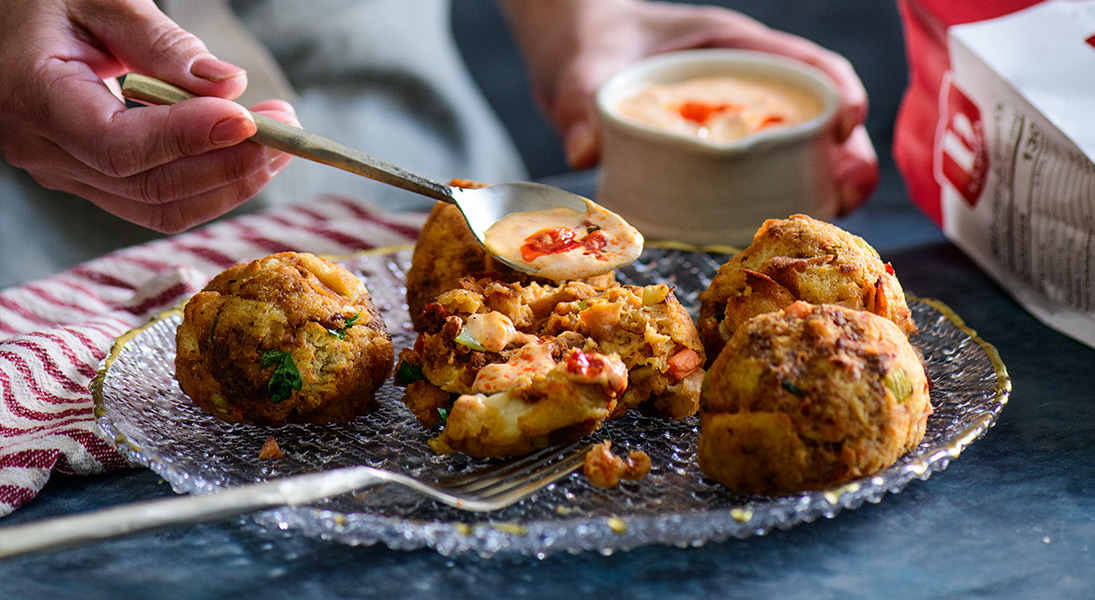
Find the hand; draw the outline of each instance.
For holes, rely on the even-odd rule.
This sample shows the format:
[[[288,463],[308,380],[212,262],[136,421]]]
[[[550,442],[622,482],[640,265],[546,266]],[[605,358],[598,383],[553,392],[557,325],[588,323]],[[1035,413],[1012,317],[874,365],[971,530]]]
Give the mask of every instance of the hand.
[[[600,144],[594,96],[600,84],[635,60],[663,52],[695,48],[720,47],[758,50],[792,58],[819,68],[833,79],[839,91],[841,106],[834,123],[831,152],[842,214],[851,211],[865,200],[878,184],[878,160],[863,124],[867,113],[867,92],[847,59],[800,37],[772,29],[744,15],[723,8],[631,0],[504,0],[502,4],[526,59],[535,95],[562,136],[568,162],[575,168],[588,168],[597,162]]]
[[[257,193],[288,161],[290,156],[244,141],[256,131],[254,121],[244,108],[232,101],[247,87],[244,70],[215,58],[198,39],[178,27],[148,0],[6,0],[0,15],[0,132],[0,153],[12,164],[26,170],[43,186],[76,194],[123,218],[162,232],[175,233],[223,214]],[[116,76],[133,71],[163,79],[203,96],[174,105],[127,110],[117,93]],[[252,108],[282,122],[297,123],[292,107],[281,101],[267,101]]]

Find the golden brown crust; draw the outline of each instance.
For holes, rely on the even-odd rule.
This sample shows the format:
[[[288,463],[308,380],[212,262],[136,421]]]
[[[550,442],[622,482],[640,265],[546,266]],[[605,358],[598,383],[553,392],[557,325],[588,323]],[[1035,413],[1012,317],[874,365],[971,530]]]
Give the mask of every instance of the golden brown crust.
[[[438,202],[431,211],[422,229],[415,247],[406,281],[408,309],[416,331],[421,327],[421,312],[428,303],[445,291],[458,288],[462,278],[478,279],[487,278],[498,281],[525,284],[532,282],[547,284],[554,283],[549,280],[535,277],[513,269],[497,261],[483,251],[472,235],[460,211],[452,204]],[[610,273],[584,280],[595,287],[602,288],[614,285],[614,275]]]
[[[198,405],[222,419],[233,422],[276,425],[291,422],[309,423],[349,420],[372,409],[375,392],[387,378],[393,364],[393,348],[382,317],[362,282],[342,267],[309,254],[287,252],[230,267],[187,302],[177,334],[176,376],[183,390]],[[300,390],[288,388],[285,399],[271,395],[270,380],[285,359],[290,359],[299,376]]]
[[[645,452],[631,450],[626,460],[611,452],[611,441],[606,441],[594,446],[586,456],[583,466],[583,474],[594,486],[604,488],[615,487],[621,479],[636,481],[644,478],[649,474],[651,467],[651,459]]]
[[[699,464],[704,474],[739,492],[773,494],[831,486],[881,470],[921,442],[931,410],[929,384],[919,355],[899,328],[890,321],[870,313],[833,305],[815,305],[797,301],[782,310],[757,316],[740,327],[711,365],[701,408],[701,434],[698,451]]]
[[[697,326],[711,361],[739,326],[755,315],[785,307],[795,300],[835,304],[871,312],[892,320],[907,335],[916,330],[900,284],[891,267],[882,262],[876,251],[864,240],[833,225],[802,215],[794,215],[787,219],[767,221],[758,231],[750,245],[735,255],[720,268],[707,289],[700,294],[700,308]]]

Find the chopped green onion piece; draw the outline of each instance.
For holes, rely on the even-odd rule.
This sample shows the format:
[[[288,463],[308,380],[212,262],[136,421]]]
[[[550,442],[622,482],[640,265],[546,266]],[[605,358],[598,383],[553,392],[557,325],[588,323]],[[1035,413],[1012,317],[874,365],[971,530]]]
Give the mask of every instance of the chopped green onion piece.
[[[214,336],[216,328],[218,324],[219,318],[219,312],[214,318],[210,330],[209,337],[209,341],[210,345],[214,345]]]
[[[360,317],[360,312],[346,319],[342,327],[338,329],[326,329],[330,334],[335,336],[342,340],[346,339],[347,331]]]
[[[804,391],[791,382],[787,380],[782,380],[781,383],[782,387],[794,395],[801,397],[805,395]]]
[[[442,408],[438,408],[438,413],[440,417],[442,425],[447,425],[447,419],[449,415],[449,409]]]
[[[485,351],[485,347],[469,333],[466,327],[461,329],[461,330],[455,338],[454,341],[477,351]]]

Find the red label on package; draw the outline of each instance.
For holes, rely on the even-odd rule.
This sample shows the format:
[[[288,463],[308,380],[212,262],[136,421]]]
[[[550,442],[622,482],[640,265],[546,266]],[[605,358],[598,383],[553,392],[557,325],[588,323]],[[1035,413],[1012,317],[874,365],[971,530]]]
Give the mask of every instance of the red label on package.
[[[940,107],[941,125],[935,144],[937,173],[941,184],[949,183],[970,206],[975,206],[983,188],[988,170],[988,155],[980,109],[954,84],[948,74],[941,89]]]

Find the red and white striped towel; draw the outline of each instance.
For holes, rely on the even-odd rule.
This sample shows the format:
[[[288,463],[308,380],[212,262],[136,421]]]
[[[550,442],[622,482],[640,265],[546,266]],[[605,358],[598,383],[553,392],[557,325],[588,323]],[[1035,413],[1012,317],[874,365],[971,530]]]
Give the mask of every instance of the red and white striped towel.
[[[325,197],[314,202],[226,220],[176,236],[112,253],[48,278],[0,291],[0,517],[8,514],[37,495],[53,471],[74,474],[91,474],[128,466],[109,441],[101,438],[92,413],[92,402],[88,385],[115,338],[199,290],[211,277],[233,264],[287,250],[339,255],[363,249],[414,242],[425,216],[421,213],[379,213],[347,198]]]

